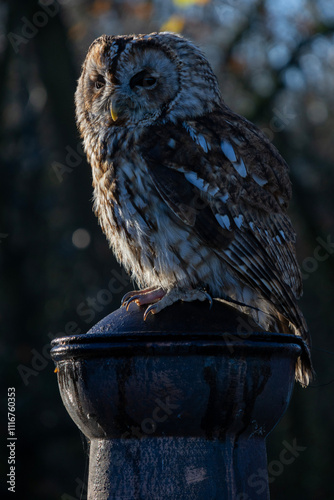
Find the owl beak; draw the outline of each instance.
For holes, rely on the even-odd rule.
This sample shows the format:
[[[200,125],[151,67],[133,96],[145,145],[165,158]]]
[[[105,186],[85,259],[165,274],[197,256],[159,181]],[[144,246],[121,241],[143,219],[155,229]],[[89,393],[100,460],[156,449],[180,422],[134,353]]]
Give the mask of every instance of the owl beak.
[[[111,99],[110,107],[110,111],[112,119],[115,122],[117,120],[119,112],[119,106],[117,106],[117,102],[112,100]]]

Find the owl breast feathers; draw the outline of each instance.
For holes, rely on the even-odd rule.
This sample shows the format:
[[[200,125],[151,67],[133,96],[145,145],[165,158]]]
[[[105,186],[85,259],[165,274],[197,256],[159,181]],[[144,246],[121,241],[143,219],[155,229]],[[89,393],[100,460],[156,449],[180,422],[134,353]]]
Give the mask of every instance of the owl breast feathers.
[[[251,316],[263,331],[277,331],[299,335],[308,343],[307,325],[296,303],[302,291],[301,277],[295,254],[295,234],[286,212],[292,194],[287,165],[267,138],[250,122],[230,110],[222,99],[216,78],[206,58],[197,47],[183,37],[170,33],[153,33],[148,35],[102,36],[93,42],[84,62],[75,97],[77,121],[88,159],[92,167],[95,212],[117,258],[131,274],[143,290],[129,293],[124,300],[125,305],[135,302],[148,305],[145,314],[156,313],[177,300],[205,300],[211,296],[228,301]],[[306,386],[312,371],[309,356],[297,363],[296,378]]]

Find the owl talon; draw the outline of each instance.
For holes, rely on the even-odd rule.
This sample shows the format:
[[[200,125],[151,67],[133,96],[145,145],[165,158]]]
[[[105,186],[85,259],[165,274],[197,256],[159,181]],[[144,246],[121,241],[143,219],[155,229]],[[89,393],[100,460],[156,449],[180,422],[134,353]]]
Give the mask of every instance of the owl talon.
[[[211,310],[213,304],[213,300],[211,296],[206,292],[204,290],[202,291],[206,298],[209,302],[209,310]]]
[[[129,299],[130,298],[132,297],[134,292],[129,292],[127,293],[122,297],[121,302],[121,307],[126,307],[126,304]]]
[[[122,306],[124,306],[128,312],[130,304],[134,302],[139,306],[140,305],[139,300],[140,296],[138,295],[133,295],[133,296],[126,300],[126,302],[122,303]]]
[[[155,314],[156,305],[154,304],[151,305],[145,310],[143,318],[145,322],[146,320],[150,314]]]

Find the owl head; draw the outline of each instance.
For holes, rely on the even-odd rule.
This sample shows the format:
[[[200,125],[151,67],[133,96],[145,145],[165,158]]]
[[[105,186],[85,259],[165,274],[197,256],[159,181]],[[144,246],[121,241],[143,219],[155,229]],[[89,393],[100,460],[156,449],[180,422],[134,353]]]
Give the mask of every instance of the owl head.
[[[180,119],[197,117],[213,110],[221,101],[217,80],[207,60],[200,50],[189,41],[178,35],[166,32],[143,35],[119,36],[102,36],[95,40],[90,47],[82,69],[76,94],[77,121],[81,130],[88,125],[95,130],[101,130],[101,127],[128,126],[138,127],[148,125],[158,119],[165,119],[175,122]]]

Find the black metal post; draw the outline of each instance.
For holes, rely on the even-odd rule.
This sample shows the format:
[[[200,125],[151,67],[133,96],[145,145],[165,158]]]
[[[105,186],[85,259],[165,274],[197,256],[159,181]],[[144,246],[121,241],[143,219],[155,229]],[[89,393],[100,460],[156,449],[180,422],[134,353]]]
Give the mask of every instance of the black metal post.
[[[254,499],[269,500],[265,439],[284,413],[288,405],[294,383],[294,366],[302,348],[295,336],[262,332],[256,333],[248,318],[222,302],[216,301],[210,312],[206,303],[178,303],[143,322],[143,309],[128,312],[122,308],[109,315],[86,334],[60,338],[53,341],[52,356],[58,368],[58,379],[60,391],[65,407],[76,424],[91,441],[89,469],[88,500],[122,499],[137,500],[180,499],[184,500],[209,499],[244,500]],[[259,489],[259,470],[265,486]]]

